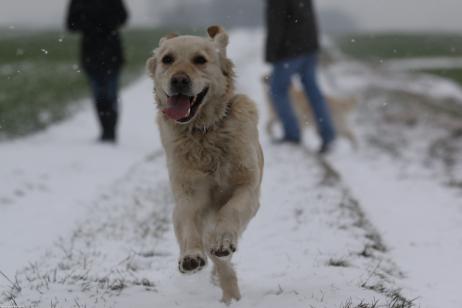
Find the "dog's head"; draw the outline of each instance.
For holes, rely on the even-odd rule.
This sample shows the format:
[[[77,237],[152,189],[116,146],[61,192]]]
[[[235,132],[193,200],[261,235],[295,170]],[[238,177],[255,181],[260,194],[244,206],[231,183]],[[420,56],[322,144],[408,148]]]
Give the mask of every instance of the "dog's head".
[[[179,36],[175,34],[170,34],[162,38],[152,57],[148,59],[147,66],[150,75],[153,79],[156,99],[158,107],[167,119],[178,124],[191,125],[203,128],[207,128],[225,116],[228,102],[233,93],[233,64],[226,56],[226,48],[228,44],[228,36],[221,26],[212,26],[207,29],[208,37],[186,36]]]

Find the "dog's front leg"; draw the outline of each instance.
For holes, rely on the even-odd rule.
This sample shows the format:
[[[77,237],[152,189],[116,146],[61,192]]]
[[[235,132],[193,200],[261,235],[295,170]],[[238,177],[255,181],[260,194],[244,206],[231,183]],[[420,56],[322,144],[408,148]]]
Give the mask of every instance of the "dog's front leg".
[[[206,264],[206,256],[204,252],[204,248],[202,242],[202,227],[200,223],[203,208],[207,201],[207,194],[187,184],[183,183],[175,188],[175,194],[176,204],[173,213],[173,220],[175,232],[180,250],[180,255],[178,267],[181,273],[193,273],[202,269]]]
[[[231,198],[217,213],[216,224],[209,236],[209,252],[213,255],[220,258],[228,258],[236,251],[238,238],[245,228],[250,220],[257,212],[259,205],[258,196],[259,196],[257,188],[253,187],[249,186],[243,186],[236,189]]]

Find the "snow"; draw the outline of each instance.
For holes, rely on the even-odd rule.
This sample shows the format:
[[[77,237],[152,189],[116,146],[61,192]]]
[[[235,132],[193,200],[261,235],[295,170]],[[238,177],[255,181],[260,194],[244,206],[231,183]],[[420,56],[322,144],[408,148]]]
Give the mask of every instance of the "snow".
[[[399,90],[437,99],[453,99],[460,105],[462,101],[462,90],[457,83],[447,79],[427,74],[415,74],[407,72],[407,68],[403,65],[399,71],[393,61],[385,62],[381,65],[372,67],[364,63],[352,60],[346,60],[339,64],[331,67],[326,71],[325,78],[332,76],[340,76],[347,75],[350,77],[345,79],[335,78],[334,90],[347,89],[353,93],[362,92],[368,88],[373,87],[394,91]]]
[[[460,127],[435,113],[432,121],[406,104],[402,105],[385,95],[396,87],[411,94],[422,80],[391,72],[383,73],[365,65],[345,59],[329,67],[322,75],[322,85],[329,91],[357,95],[359,102],[353,124],[362,146],[356,152],[340,139],[334,152],[325,159],[315,156],[316,136],[311,132],[305,136],[306,147],[274,146],[261,129],[261,139],[265,155],[265,174],[262,186],[261,209],[244,234],[234,259],[243,298],[232,307],[341,307],[346,301],[387,304],[396,293],[410,300],[415,298],[416,308],[460,308],[462,301],[457,293],[462,269],[457,263],[462,257],[462,239],[459,232],[462,224],[461,190],[447,186],[448,182],[458,182],[462,170],[456,158],[449,173],[440,161],[431,156],[433,164],[427,164],[428,146],[450,144],[456,155],[462,141],[451,135],[451,130]],[[92,140],[97,128],[89,100],[86,108],[68,120],[34,136],[0,144],[2,184],[0,188],[0,269],[12,282],[0,278],[0,303],[11,303],[4,297],[13,294],[17,304],[35,307],[219,307],[220,290],[210,282],[210,267],[194,275],[181,275],[176,268],[178,251],[170,221],[170,214],[173,205],[163,153],[155,124],[151,80],[143,78],[122,93],[122,115],[119,145],[102,145]],[[262,128],[267,116],[260,78],[269,68],[261,62],[262,36],[261,32],[235,31],[231,33],[229,55],[236,64],[238,89],[252,97],[259,105]],[[456,95],[439,80],[419,93],[433,99]],[[414,119],[417,125],[410,127],[398,116],[399,112]],[[13,287],[15,280],[21,289]]]
[[[462,67],[462,59],[459,57],[421,57],[423,58],[400,59],[389,59],[385,61],[385,66],[390,70],[425,70],[438,69],[442,70],[447,69],[458,69]]]
[[[360,202],[369,206],[365,211],[390,245],[392,258],[398,261],[407,278],[405,282],[408,287],[416,292],[423,307],[458,307],[462,306],[462,301],[458,295],[460,284],[457,278],[462,276],[462,268],[458,264],[462,257],[462,236],[457,231],[462,225],[461,204],[461,193],[452,192],[435,185],[434,181],[422,177],[411,176],[407,177],[399,176],[400,172],[395,163],[389,160],[381,160],[374,162],[362,160],[360,165],[357,160],[347,160],[338,152],[332,160],[351,187]]]
[[[121,143],[116,147],[109,145],[101,145],[96,142],[97,129],[92,108],[88,105],[85,110],[66,122],[52,127],[44,133],[16,141],[0,144],[0,172],[4,178],[0,187],[0,203],[2,210],[0,229],[0,243],[2,252],[0,258],[1,270],[12,277],[17,269],[37,257],[37,252],[53,242],[57,236],[66,232],[86,211],[91,205],[90,201],[97,196],[106,185],[123,174],[133,163],[142,159],[155,148],[156,141],[152,115],[154,109],[148,100],[138,97],[144,93],[151,93],[151,85],[147,79],[143,81],[124,92],[121,98],[124,104],[121,122]],[[130,124],[130,131],[124,128]],[[152,134],[146,134],[149,130]]]

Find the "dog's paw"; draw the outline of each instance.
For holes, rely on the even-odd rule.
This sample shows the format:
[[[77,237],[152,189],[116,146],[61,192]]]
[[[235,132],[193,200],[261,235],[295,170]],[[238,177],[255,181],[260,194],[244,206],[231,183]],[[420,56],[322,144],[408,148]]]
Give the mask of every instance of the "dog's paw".
[[[184,274],[187,273],[194,273],[200,271],[206,264],[206,257],[203,255],[199,253],[194,253],[196,254],[186,254],[179,259],[178,265],[179,271]]]
[[[223,232],[217,231],[212,237],[210,244],[210,253],[215,256],[221,258],[229,258],[236,251],[237,247],[237,237],[236,233],[227,231]]]

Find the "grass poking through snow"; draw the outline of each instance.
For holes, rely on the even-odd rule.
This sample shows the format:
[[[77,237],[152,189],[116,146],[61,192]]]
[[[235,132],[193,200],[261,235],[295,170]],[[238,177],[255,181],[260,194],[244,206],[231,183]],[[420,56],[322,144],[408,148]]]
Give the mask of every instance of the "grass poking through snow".
[[[83,71],[79,66],[79,36],[58,31],[44,31],[38,32],[12,30],[0,40],[0,82],[2,86],[0,93],[0,139],[24,135],[44,128],[51,123],[66,118],[78,104],[78,99],[89,95],[90,91]],[[144,67],[146,60],[156,46],[159,39],[166,31],[155,29],[131,29],[122,33],[125,50],[126,60],[122,75],[122,84],[126,85],[144,73]]]
[[[389,300],[389,301],[385,303],[381,303],[377,300],[373,300],[372,302],[361,301],[357,304],[353,304],[352,300],[350,299],[340,307],[343,308],[411,308],[415,307],[414,300],[408,300],[406,299],[398,293]]]

